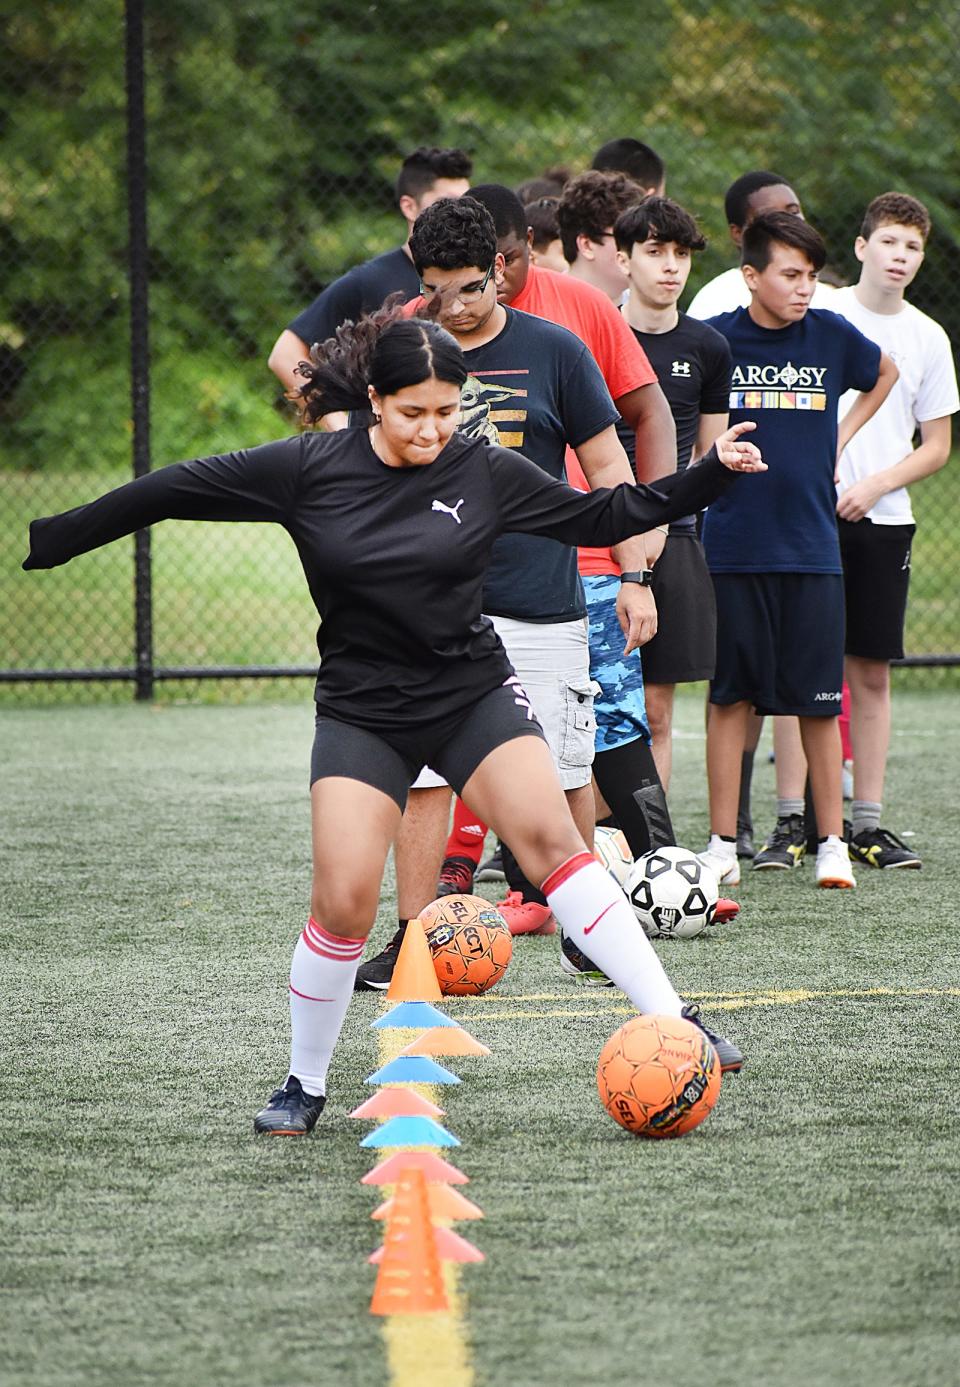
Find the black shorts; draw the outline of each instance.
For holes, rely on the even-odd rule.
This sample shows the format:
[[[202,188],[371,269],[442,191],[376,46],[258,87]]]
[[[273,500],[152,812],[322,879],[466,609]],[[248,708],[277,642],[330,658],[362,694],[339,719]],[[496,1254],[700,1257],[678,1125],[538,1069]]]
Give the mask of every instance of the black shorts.
[[[716,600],[702,545],[692,530],[689,534],[669,534],[660,557],[655,566],[652,587],[658,614],[657,635],[639,650],[645,683],[670,685],[712,678],[714,672],[716,647]]]
[[[748,700],[760,715],[837,716],[841,709],[844,643],[843,580],[841,574],[791,573],[714,573],[718,615],[716,672],[710,688],[710,701],[721,706]]]
[[[879,525],[866,518],[856,523],[840,519],[838,525],[846,597],[846,654],[884,662],[904,657],[903,639],[910,573],[911,547],[916,525]]]
[[[339,776],[357,780],[385,792],[404,810],[409,787],[426,763],[435,769],[458,794],[477,767],[495,747],[523,735],[544,736],[520,685],[514,680],[482,696],[475,704],[425,732],[407,732],[402,726],[375,732],[318,714],[311,758],[311,786],[317,779]]]

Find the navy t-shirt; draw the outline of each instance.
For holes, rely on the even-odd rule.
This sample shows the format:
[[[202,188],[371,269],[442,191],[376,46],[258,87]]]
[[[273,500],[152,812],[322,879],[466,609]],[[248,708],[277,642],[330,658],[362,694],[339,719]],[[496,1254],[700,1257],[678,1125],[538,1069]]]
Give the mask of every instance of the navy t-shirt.
[[[703,539],[709,568],[715,572],[785,572],[838,573],[842,572],[837,534],[834,476],[837,441],[837,404],[845,390],[870,391],[879,377],[880,349],[843,318],[829,311],[810,309],[802,320],[779,330],[759,327],[744,307],[709,320],[730,344],[734,364],[729,402],[730,425],[752,419],[758,426],[748,437],[759,447],[769,470],[750,479],[755,485],[740,489],[711,506],[704,520]]]
[[[701,414],[722,414],[727,413],[731,372],[731,353],[726,339],[707,324],[680,313],[677,325],[666,333],[649,333],[632,329],[655,371],[674,418],[677,441],[677,469],[681,470],[689,465],[697,437]],[[635,433],[622,420],[618,426],[618,433],[633,464],[635,451]],[[696,533],[695,517],[690,516],[670,525],[670,533]]]
[[[401,247],[355,267],[329,285],[311,304],[288,325],[288,330],[294,333],[309,346],[332,336],[345,320],[355,321],[364,314],[380,308],[387,297],[394,292],[403,292],[408,302],[419,294],[419,278],[410,258]]]
[[[462,433],[469,437],[480,437],[523,454],[556,480],[565,480],[565,447],[575,448],[617,422],[619,416],[597,364],[586,345],[566,328],[506,307],[507,323],[497,338],[464,354],[470,373],[462,391]],[[586,616],[586,605],[578,573],[576,549],[551,539],[513,533],[496,541],[484,589],[483,607],[486,613],[537,623],[560,623]]]

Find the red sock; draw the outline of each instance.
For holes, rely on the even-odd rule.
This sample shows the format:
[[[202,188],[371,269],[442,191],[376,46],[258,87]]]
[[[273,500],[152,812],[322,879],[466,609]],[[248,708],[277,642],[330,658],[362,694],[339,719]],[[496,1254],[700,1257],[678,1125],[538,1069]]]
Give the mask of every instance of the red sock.
[[[445,857],[457,856],[469,858],[476,866],[480,864],[487,827],[458,797],[455,802],[452,830],[446,844]]]
[[[849,685],[844,681],[842,689],[842,703],[841,712],[838,720],[841,739],[843,760],[848,761],[853,759],[853,752],[850,734],[850,723],[851,699]]]

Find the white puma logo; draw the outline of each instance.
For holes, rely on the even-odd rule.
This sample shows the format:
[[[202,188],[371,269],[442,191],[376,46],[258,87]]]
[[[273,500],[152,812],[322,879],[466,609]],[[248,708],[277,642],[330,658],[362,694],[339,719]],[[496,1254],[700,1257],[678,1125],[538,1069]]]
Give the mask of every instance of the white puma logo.
[[[437,499],[433,500],[431,509],[435,512],[442,512],[452,516],[458,525],[462,524],[458,511],[464,502],[464,498],[460,498],[454,506],[449,506]]]

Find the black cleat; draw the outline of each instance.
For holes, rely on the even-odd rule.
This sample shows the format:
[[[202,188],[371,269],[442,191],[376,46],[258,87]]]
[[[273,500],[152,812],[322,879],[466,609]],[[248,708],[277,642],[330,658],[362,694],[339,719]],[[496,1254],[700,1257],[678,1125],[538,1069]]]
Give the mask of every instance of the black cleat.
[[[560,963],[562,971],[568,976],[590,986],[613,986],[612,980],[595,965],[561,929],[561,952]]]
[[[749,819],[738,818],[736,828],[736,854],[738,858],[747,859],[754,859],[756,852],[753,835],[753,825]]]
[[[800,866],[807,851],[807,838],[805,821],[803,815],[790,815],[777,820],[776,826],[754,858],[752,865],[753,870],[790,870]]]
[[[444,859],[441,868],[436,889],[438,897],[455,894],[470,894],[473,888],[475,865],[471,859],[460,856],[451,856]]]
[[[718,1056],[722,1073],[737,1072],[743,1067],[744,1055],[734,1043],[716,1033],[704,1023],[699,1014],[699,1006],[695,1004],[687,1004],[682,1009],[682,1016],[698,1027],[712,1044]]]
[[[354,984],[354,991],[374,990],[379,991],[386,990],[389,986],[406,930],[406,923],[399,926],[393,937],[379,954],[359,965]]]
[[[890,831],[877,827],[876,829],[866,830],[855,836],[851,832],[847,835],[850,854],[852,858],[877,868],[907,868],[918,869],[922,867],[922,861],[918,853],[911,849]]]
[[[505,876],[503,866],[501,849],[499,845],[493,855],[479,866],[474,877],[477,882],[496,881],[505,881]]]
[[[290,1075],[284,1086],[273,1093],[264,1108],[256,1114],[253,1124],[255,1133],[282,1136],[303,1136],[311,1132],[324,1108],[325,1096],[307,1094],[296,1077]]]

